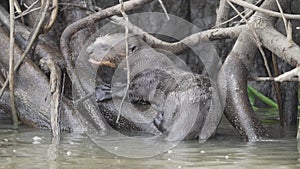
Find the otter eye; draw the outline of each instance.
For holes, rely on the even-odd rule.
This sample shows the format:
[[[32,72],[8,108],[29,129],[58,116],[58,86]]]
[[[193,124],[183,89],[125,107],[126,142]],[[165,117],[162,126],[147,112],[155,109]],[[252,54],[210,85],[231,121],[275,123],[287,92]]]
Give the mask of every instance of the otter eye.
[[[137,51],[138,49],[139,48],[135,45],[133,45],[129,47],[130,51],[133,52]]]
[[[105,44],[100,44],[100,48],[105,51],[109,49],[109,45]]]

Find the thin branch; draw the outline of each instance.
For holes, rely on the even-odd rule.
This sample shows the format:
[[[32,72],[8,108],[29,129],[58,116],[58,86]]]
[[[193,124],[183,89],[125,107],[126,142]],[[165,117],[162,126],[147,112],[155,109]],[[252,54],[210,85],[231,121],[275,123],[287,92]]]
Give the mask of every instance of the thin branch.
[[[245,1],[252,4],[256,1],[254,0],[243,0]],[[252,9],[245,8],[244,6],[244,10],[250,11]]]
[[[31,10],[22,12],[21,14],[15,17],[15,19],[17,19],[21,17],[25,16],[33,12],[41,9],[41,7],[36,7],[38,8],[35,8]]]
[[[32,3],[28,8],[27,6],[27,9],[14,18],[17,19],[26,15],[30,13],[41,9],[41,7],[36,8],[32,9],[39,1],[40,0],[36,0],[36,1]]]
[[[216,21],[215,25],[217,25],[214,27],[226,27],[228,26],[223,26],[232,20],[236,18],[237,17],[234,17],[228,20],[228,19],[230,8],[227,2],[227,0],[220,0],[219,7],[217,10]],[[236,16],[238,16],[237,14]]]
[[[180,54],[184,52],[184,51],[188,49],[188,46],[193,46],[198,44],[199,42],[209,40],[214,40],[230,38],[237,38],[245,26],[246,25],[242,25],[228,28],[221,28],[211,29],[193,34],[177,42],[172,43],[163,41],[159,39],[158,39],[142,29],[133,24],[129,21],[128,24],[128,28],[130,32],[139,36],[154,48],[159,48],[170,51],[171,52],[175,54]],[[115,16],[111,16],[111,18],[112,22],[118,25],[124,26],[127,24],[126,23],[122,17]],[[100,11],[102,10],[101,8],[96,6],[95,8]]]
[[[284,123],[284,120],[283,105],[281,91],[281,84],[277,82],[271,82],[274,83],[276,98],[278,106],[279,114],[280,118],[280,122],[283,127]],[[274,76],[279,76],[279,70],[278,66],[277,59],[274,53],[272,53],[272,62],[274,70]]]
[[[44,26],[44,28],[43,32],[45,33],[49,31],[55,22],[58,14],[58,0],[52,0],[52,10],[48,24]]]
[[[9,60],[9,76],[8,74],[10,93],[10,101],[12,112],[13,125],[17,128],[18,128],[18,119],[16,107],[15,102],[15,96],[14,91],[15,93],[14,86],[14,29],[14,0],[10,0],[9,2],[10,10],[10,35]]]
[[[22,63],[25,58],[27,54],[30,50],[34,42],[38,36],[40,29],[42,26],[43,22],[44,22],[48,7],[49,7],[49,0],[46,0],[42,5],[42,9],[40,13],[41,13],[40,20],[38,22],[37,26],[35,26],[28,44],[25,50],[22,54],[20,59],[17,63],[14,68],[14,71],[18,71],[17,70]],[[1,98],[4,92],[4,91],[8,84],[8,79],[7,79],[4,84],[0,92],[0,98]]]
[[[248,79],[246,80],[251,81],[276,81],[275,78],[276,77],[248,77]],[[300,79],[296,78],[292,77],[294,78],[285,79],[282,81],[287,82],[298,82],[299,80]]]
[[[198,44],[198,43],[202,41],[213,40],[231,38],[237,38],[241,32],[246,26],[244,25],[227,28],[221,28],[211,29],[193,34],[177,42],[172,43],[163,41],[159,39],[156,38],[147,32],[136,26],[129,21],[128,27],[131,32],[138,35],[139,36],[147,42],[151,47],[156,48],[160,48],[171,52],[175,54],[179,54],[184,52],[184,51],[188,49],[188,46],[194,46]],[[115,16],[111,17],[111,18],[116,24],[120,25],[124,25],[126,24],[122,18]]]
[[[258,11],[262,13],[264,13],[271,16],[280,18],[281,16],[282,18],[282,14],[278,12],[276,12],[262,8],[256,6],[250,3],[244,1],[238,0],[228,0],[231,2],[244,7],[249,8],[253,10]],[[287,18],[285,19],[291,19],[300,20],[300,15],[286,14],[283,15]]]
[[[284,14],[284,12],[278,0],[276,0],[277,5],[283,20],[286,32],[287,34],[288,30],[288,25],[287,20]]]
[[[218,13],[221,13],[219,11],[221,7],[219,7],[219,9],[217,13],[217,14],[216,25],[213,27],[211,28],[214,28],[223,27],[221,26],[230,22],[239,17],[239,15],[238,14],[225,21],[224,20],[221,24],[220,22],[222,21],[218,21],[218,15],[219,15]],[[243,10],[241,13],[241,14],[245,14],[245,18],[249,18],[254,12],[253,10]],[[256,6],[261,4],[263,0],[260,0],[256,2],[255,5]],[[230,6],[228,5],[227,0],[221,0],[224,1],[227,3],[227,6]],[[221,4],[221,1],[220,2]]]
[[[291,23],[289,20],[288,22],[285,16],[284,17],[284,12],[280,4],[279,0],[276,0],[277,5],[280,12],[281,13],[285,28],[288,41],[288,42],[291,47],[293,43],[291,42],[293,41],[292,36],[292,28]]]
[[[295,68],[290,71],[286,72],[283,74],[275,78],[274,80],[279,82],[288,81],[289,81],[295,78],[296,77],[298,77],[298,81],[300,81],[300,67],[296,67],[298,68]]]
[[[16,10],[16,13],[21,14],[22,12],[21,8],[18,1],[14,0],[14,6]],[[22,16],[21,19],[22,23],[24,23],[24,19]]]
[[[167,20],[170,20],[170,18],[166,8],[165,7],[165,6],[162,0],[158,0],[166,16]]]
[[[127,72],[126,77],[127,75],[127,81],[125,93],[120,104],[118,115],[116,121],[117,124],[119,121],[122,110],[123,105],[129,89],[130,81],[130,74],[129,57],[129,52],[128,47],[129,49],[128,42],[128,26],[129,20],[127,14],[125,12],[124,8],[124,4],[123,0],[119,0],[120,6],[121,4],[121,8],[120,10],[122,15],[125,20],[126,24],[125,25],[125,55]]]
[[[225,27],[222,25],[224,25],[230,22],[239,17],[238,13],[237,15],[236,15],[225,21],[221,23],[216,22],[216,25],[211,28],[214,28]],[[246,10],[245,10],[241,12],[241,14],[245,14]],[[247,18],[246,15],[245,17]]]
[[[292,25],[291,21],[288,21],[287,32],[287,39],[290,47],[291,46],[293,45],[293,38],[292,33],[293,33],[292,29]]]

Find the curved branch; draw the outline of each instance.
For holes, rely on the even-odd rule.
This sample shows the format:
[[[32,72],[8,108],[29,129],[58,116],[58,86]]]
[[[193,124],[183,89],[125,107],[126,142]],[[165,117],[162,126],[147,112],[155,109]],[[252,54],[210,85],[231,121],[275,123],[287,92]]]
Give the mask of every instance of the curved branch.
[[[176,54],[177,54],[181,53],[187,49],[187,46],[194,46],[200,42],[202,41],[211,40],[223,39],[230,38],[237,38],[242,31],[245,26],[246,25],[244,25],[240,26],[227,28],[220,28],[212,29],[197,33],[191,35],[177,42],[173,43],[164,42],[158,43],[153,44],[152,46],[158,48],[162,48],[170,51]]]
[[[187,50],[189,45],[190,46],[194,46],[198,44],[199,42],[209,40],[214,40],[230,38],[237,38],[245,26],[245,25],[227,28],[219,28],[211,29],[193,34],[177,42],[172,43],[163,41],[159,39],[156,38],[147,32],[129,22],[128,27],[131,32],[138,35],[154,48],[158,48],[166,50],[171,52],[175,54],[180,54]],[[112,18],[116,23],[121,25],[125,25],[125,22],[121,19],[119,17],[113,16]]]
[[[58,14],[58,0],[52,0],[52,9],[53,7],[48,24],[44,26],[43,32],[46,33],[49,31],[55,22]]]
[[[142,29],[133,24],[129,21],[128,25],[128,29],[133,33],[138,35],[150,45],[154,48],[158,48],[166,50],[171,52],[175,54],[180,54],[187,50],[189,45],[190,46],[194,46],[198,44],[199,42],[209,40],[214,40],[230,38],[237,38],[245,26],[245,25],[238,26],[234,27],[224,28],[219,28],[211,29],[193,34],[177,42],[172,43],[163,41],[159,39],[158,39]],[[110,17],[116,24],[120,25],[125,26],[126,24],[123,18],[115,16]]]
[[[255,114],[250,104],[249,99],[247,95],[247,81],[247,77],[255,59],[257,48],[253,39],[251,32],[247,26],[242,32],[236,42],[231,52],[223,64],[218,76],[218,84],[221,96],[226,96],[225,114],[228,119],[234,127],[238,130],[240,134],[247,137],[250,141],[254,141],[263,136],[264,136],[266,131]],[[264,13],[257,12],[250,18],[249,23],[254,25],[254,27],[260,37],[263,44],[266,45],[266,41],[265,41],[267,37],[276,38],[276,35],[269,36],[262,32],[269,30],[267,25],[272,25],[275,20],[273,17],[268,17]],[[262,3],[262,8],[278,11],[278,7],[276,4],[275,0],[269,0]],[[292,0],[280,0],[283,9],[287,9],[291,1]],[[278,41],[274,41],[273,43],[278,43],[276,46],[284,44],[279,44]],[[289,51],[282,51],[285,53],[289,53]],[[278,55],[279,51],[274,53]],[[235,0],[229,0],[233,2],[237,0]],[[265,22],[262,18],[266,18]],[[262,36],[267,36],[263,39]]]

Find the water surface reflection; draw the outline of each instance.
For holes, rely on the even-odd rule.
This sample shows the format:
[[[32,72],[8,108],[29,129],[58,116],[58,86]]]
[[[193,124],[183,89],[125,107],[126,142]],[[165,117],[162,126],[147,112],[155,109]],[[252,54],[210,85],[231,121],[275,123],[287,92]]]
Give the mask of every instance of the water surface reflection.
[[[39,169],[46,168],[84,168],[88,169],[97,168],[111,168],[154,169],[199,168],[236,168],[257,168],[255,169],[264,168],[299,168],[300,164],[299,143],[296,139],[296,128],[288,128],[282,129],[278,123],[272,124],[267,124],[267,127],[270,132],[270,138],[258,142],[252,143],[244,142],[232,127],[225,121],[218,131],[219,135],[205,143],[200,144],[196,141],[185,141],[180,143],[174,148],[162,154],[149,158],[143,158],[139,159],[120,157],[103,150],[84,134],[80,133],[63,133],[59,145],[56,139],[51,138],[50,131],[23,128],[17,131],[8,129],[2,125],[0,129],[0,168],[6,169],[15,168],[35,168]]]

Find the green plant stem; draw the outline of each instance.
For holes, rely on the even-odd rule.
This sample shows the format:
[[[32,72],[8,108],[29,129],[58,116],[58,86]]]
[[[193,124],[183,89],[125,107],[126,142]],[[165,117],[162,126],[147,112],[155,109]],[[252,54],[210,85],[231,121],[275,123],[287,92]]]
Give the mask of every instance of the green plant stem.
[[[261,100],[269,106],[273,108],[279,109],[278,108],[278,104],[269,98],[265,96],[261,93],[257,91],[257,90],[252,87],[248,85],[248,88],[250,92]]]

